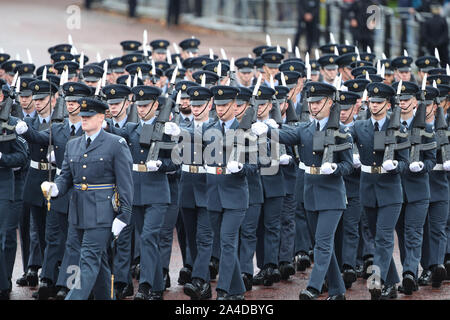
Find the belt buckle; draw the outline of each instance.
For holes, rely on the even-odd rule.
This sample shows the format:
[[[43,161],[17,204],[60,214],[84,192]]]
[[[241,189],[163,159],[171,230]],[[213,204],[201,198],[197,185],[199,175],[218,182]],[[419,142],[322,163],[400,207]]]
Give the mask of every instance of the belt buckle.
[[[372,173],[379,174],[381,173],[381,167],[379,166],[375,166],[377,167],[372,167]]]
[[[198,166],[194,166],[190,165],[189,168],[189,172],[192,173],[198,173]]]
[[[216,167],[216,174],[220,175],[223,174],[223,168],[221,167]]]
[[[147,168],[145,164],[138,164],[138,172],[147,172]]]
[[[86,184],[81,184],[81,190],[84,191],[88,190],[88,185]]]
[[[48,164],[43,162],[39,162],[39,170],[48,170],[47,164],[48,166]]]
[[[310,174],[314,174],[315,175],[320,174],[320,167],[310,167]]]

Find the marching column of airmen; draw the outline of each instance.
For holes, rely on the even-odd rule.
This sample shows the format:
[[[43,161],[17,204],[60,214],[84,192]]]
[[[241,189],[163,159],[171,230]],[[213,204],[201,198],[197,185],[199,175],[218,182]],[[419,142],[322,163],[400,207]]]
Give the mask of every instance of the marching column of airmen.
[[[212,299],[211,281],[217,280],[215,297],[220,300],[243,300],[253,286],[270,286],[312,267],[308,284],[298,295],[301,300],[316,299],[326,291],[330,300],[344,300],[346,292],[358,278],[366,279],[371,299],[395,299],[399,293],[412,296],[421,286],[440,287],[443,281],[450,279],[450,230],[449,207],[450,137],[448,112],[450,104],[450,67],[441,65],[437,54],[412,59],[407,53],[395,58],[377,57],[367,48],[329,43],[301,59],[297,47],[295,53],[283,47],[264,45],[255,47],[251,56],[228,60],[223,51],[221,59],[210,50],[210,55],[199,55],[200,40],[193,37],[179,42],[180,53],[170,54],[168,40],[157,39],[147,44],[132,40],[120,42],[124,55],[94,63],[67,43],[49,47],[50,63],[37,68],[34,64],[11,59],[9,54],[0,53],[1,94],[0,115],[0,175],[2,179],[0,198],[0,299],[9,299],[13,284],[39,288],[33,295],[36,299],[109,299],[162,300],[171,283],[169,272],[175,228],[183,262],[177,282],[192,300]],[[19,279],[12,279],[19,229],[23,274]],[[396,267],[393,256],[396,235],[400,252],[401,272]],[[132,278],[139,282],[136,295]],[[413,61],[419,72],[412,74]]]

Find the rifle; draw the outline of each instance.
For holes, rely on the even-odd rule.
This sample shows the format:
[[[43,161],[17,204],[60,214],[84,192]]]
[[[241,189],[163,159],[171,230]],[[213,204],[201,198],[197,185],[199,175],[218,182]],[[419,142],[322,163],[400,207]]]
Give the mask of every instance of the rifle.
[[[397,143],[397,137],[404,138],[408,138],[408,132],[400,132],[400,115],[401,111],[397,104],[392,109],[392,111],[386,131],[374,131],[374,151],[384,151],[383,162],[389,160],[395,160],[394,155],[395,150],[401,150],[409,148],[411,144],[409,140],[401,143]]]
[[[230,86],[239,87],[238,80],[237,82],[235,68],[234,58],[232,58],[230,62],[229,79],[230,77]]]
[[[61,75],[58,93],[58,99],[57,99],[55,107],[54,106],[53,112],[51,116],[51,122],[55,122],[59,123],[64,121],[64,115],[66,107],[64,96],[64,93],[63,86],[66,81],[65,77],[66,75],[65,70]]]
[[[318,152],[323,152],[322,163],[323,164],[327,162],[329,163],[333,163],[333,159],[334,153],[350,149],[352,148],[352,144],[348,142],[340,144],[336,144],[336,138],[346,139],[350,135],[347,133],[339,133],[340,123],[340,107],[338,104],[334,104],[331,108],[329,118],[327,124],[327,129],[324,131],[315,131],[313,139],[313,151]]]
[[[18,86],[16,82],[20,82],[20,79],[18,79],[18,72],[14,77],[9,91],[5,102],[0,112],[0,128],[1,132],[0,137],[0,142],[12,141],[16,139],[15,126],[8,124],[14,99],[16,94],[20,88],[20,83]],[[8,131],[12,131],[12,133],[8,133]]]
[[[437,146],[436,141],[431,142],[427,143],[422,143],[422,137],[433,138],[434,134],[425,131],[426,125],[425,119],[426,117],[426,106],[423,102],[425,97],[422,97],[417,109],[412,125],[411,133],[409,139],[411,144],[410,157],[410,162],[415,162],[420,161],[420,152],[423,151],[434,150]]]
[[[165,123],[170,121],[170,115],[174,101],[166,95],[164,101],[161,101],[159,114],[155,120],[154,124],[144,124],[140,136],[140,144],[145,147],[149,147],[150,149],[147,157],[147,161],[153,160],[154,161],[158,160],[159,153],[160,149],[171,150],[176,146],[176,142],[167,142],[163,141],[164,131],[164,127]]]
[[[435,122],[435,133],[437,148],[441,150],[442,162],[450,160],[450,147],[449,138],[450,134],[447,124],[445,120],[444,111],[442,107],[437,107],[436,117]]]
[[[298,117],[295,111],[295,109],[291,100],[287,99],[288,107],[286,111],[286,123],[289,125],[295,125],[298,121],[299,123]],[[300,162],[300,157],[298,147],[299,146],[295,145],[293,147],[293,152],[297,162]]]

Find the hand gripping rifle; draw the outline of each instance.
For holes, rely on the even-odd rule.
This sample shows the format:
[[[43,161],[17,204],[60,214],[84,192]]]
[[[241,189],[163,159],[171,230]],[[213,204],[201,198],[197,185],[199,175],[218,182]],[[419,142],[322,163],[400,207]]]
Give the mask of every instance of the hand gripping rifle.
[[[450,133],[447,124],[445,120],[444,111],[442,107],[437,107],[435,123],[435,133],[437,148],[441,150],[442,160],[443,164],[446,161],[450,160],[450,146],[449,139]]]
[[[295,109],[291,100],[287,100],[288,106],[287,110],[286,111],[286,123],[289,125],[294,125],[299,122],[298,117],[295,111]],[[300,157],[298,147],[299,146],[295,145],[293,147],[293,152],[297,162],[299,162],[300,161]]]
[[[18,73],[16,73],[11,84],[11,86],[5,101],[0,111],[0,142],[12,141],[16,139],[16,135],[14,130],[15,126],[8,124],[14,99],[16,94],[20,88],[20,83],[19,85],[16,83],[21,81],[18,78]],[[9,130],[12,133],[8,133]]]
[[[167,142],[163,141],[164,133],[164,127],[165,123],[170,121],[170,117],[172,106],[174,102],[171,98],[166,95],[165,99],[160,99],[161,104],[159,105],[160,109],[159,113],[153,124],[144,124],[142,131],[140,135],[140,144],[145,147],[149,147],[150,149],[147,157],[147,161],[154,160],[154,161],[158,160],[159,153],[160,149],[171,150],[176,146],[176,142]]]

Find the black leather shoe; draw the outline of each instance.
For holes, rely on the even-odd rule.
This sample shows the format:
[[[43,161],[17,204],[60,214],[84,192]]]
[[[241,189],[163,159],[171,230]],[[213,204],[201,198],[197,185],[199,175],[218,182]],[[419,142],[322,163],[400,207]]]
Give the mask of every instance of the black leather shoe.
[[[220,289],[216,289],[217,295],[216,301],[217,300],[228,300],[229,294],[225,291]]]
[[[53,283],[50,279],[44,278],[42,279],[37,292],[38,292],[38,300],[47,300],[51,297],[54,297],[56,292],[54,291],[56,291],[55,287]]]
[[[252,290],[252,284],[253,276],[249,274],[245,273],[242,273],[242,278],[247,292]]]
[[[34,299],[38,299],[39,298],[38,291],[37,290],[33,292],[31,297]]]
[[[413,275],[407,273],[403,275],[402,285],[403,289],[403,293],[406,295],[412,295],[415,285],[416,287],[416,282]]]
[[[126,283],[120,282],[115,282],[114,285],[114,290],[115,298],[116,300],[120,300],[124,299],[124,295],[123,295],[125,287],[126,287]]]
[[[308,288],[301,291],[299,295],[299,300],[316,300],[319,296],[319,291],[313,288],[309,287]]]
[[[142,283],[144,284],[139,284],[139,288],[138,291],[134,297],[134,300],[149,300],[150,296],[150,286],[146,283]]]
[[[164,300],[163,297],[163,292],[161,291],[154,291],[156,292],[151,291],[150,295],[148,300]]]
[[[167,269],[163,268],[163,279],[165,283],[165,289],[170,288],[171,285],[169,271]]]
[[[373,273],[369,273],[368,270],[369,266],[373,265],[373,257],[371,256],[369,256],[364,259],[364,263],[363,267],[364,269],[363,274],[363,278],[367,280],[370,276]]]
[[[345,295],[343,294],[339,294],[337,295],[333,295],[328,297],[326,300],[346,300]]]
[[[393,286],[384,286],[384,287],[381,292],[381,295],[380,299],[382,300],[386,300],[393,299],[397,298],[397,289],[395,285],[391,285]]]
[[[314,263],[314,250],[309,250],[308,255],[310,258],[311,263]]]
[[[450,280],[450,257],[446,257],[444,264],[446,271],[446,273],[447,275],[445,280]]]
[[[276,276],[275,274],[274,276],[274,268],[271,266],[266,266],[263,270],[263,274],[264,278],[263,283],[264,286],[272,286],[275,281],[274,280]]]
[[[56,300],[63,300],[65,299],[67,295],[70,290],[66,287],[60,287],[58,292],[57,293],[55,297]]]
[[[253,276],[252,280],[252,284],[255,285],[263,285],[264,283],[265,272],[264,269],[262,269],[254,276]]]
[[[211,298],[212,296],[211,288],[210,283],[198,278],[193,278],[192,283],[188,283],[184,285],[184,293],[189,296],[193,300],[206,300]]]
[[[311,266],[311,260],[309,256],[305,253],[303,252],[299,252],[295,257],[295,263],[297,271],[303,272],[304,271]]]
[[[431,270],[430,270],[426,269],[428,270],[423,270],[421,275],[418,280],[418,285],[422,286],[426,286],[431,285],[431,277],[432,273]]]
[[[432,268],[432,273],[431,277],[432,287],[435,288],[439,288],[441,285],[442,281],[446,279],[447,275],[446,268],[441,264],[437,265]]]
[[[377,288],[371,288],[373,289],[369,289],[369,291],[371,296],[371,300],[380,300],[381,298],[382,290]]]
[[[180,285],[186,285],[184,284],[189,283],[193,280],[191,278],[192,272],[192,268],[188,267],[190,266],[186,266],[181,269],[180,270],[179,274],[178,283]]]
[[[273,283],[277,283],[281,281],[281,273],[277,266],[274,266],[273,268],[272,277]]]
[[[38,271],[35,269],[31,269],[31,267],[27,273],[26,278],[28,285],[28,286],[32,287],[36,287],[38,285],[39,281],[38,276]]]
[[[227,299],[226,300],[242,301],[246,299],[245,298],[243,294],[238,294],[234,295],[228,295]]]
[[[134,292],[134,286],[132,282],[128,284],[127,284],[123,290],[123,294],[122,292],[123,297],[128,297],[133,296]]]
[[[288,262],[282,262],[279,267],[279,270],[281,274],[281,279],[284,280],[288,280],[290,276],[295,274],[295,269],[292,263]]]
[[[345,268],[343,274],[343,279],[345,286],[346,290],[347,289],[351,288],[352,284],[357,281],[357,274],[355,270],[351,268]]]
[[[213,257],[212,256],[209,264],[210,278],[211,280],[215,280],[219,272],[219,261],[217,258]]]
[[[16,280],[16,284],[19,286],[28,286],[27,275],[27,273],[24,273],[21,278],[19,278]]]
[[[9,294],[8,290],[0,290],[0,300],[9,300],[10,298],[10,292]]]

